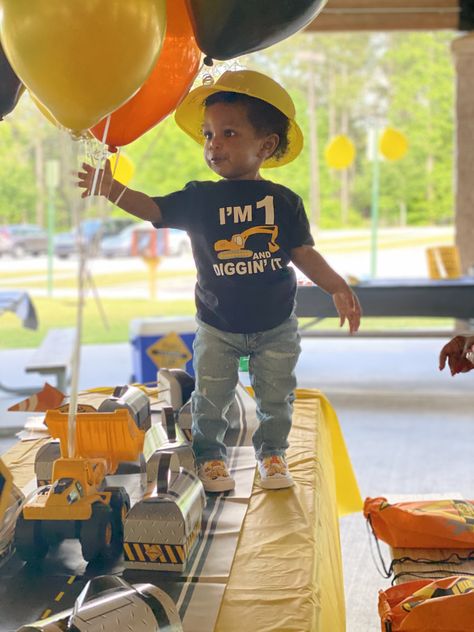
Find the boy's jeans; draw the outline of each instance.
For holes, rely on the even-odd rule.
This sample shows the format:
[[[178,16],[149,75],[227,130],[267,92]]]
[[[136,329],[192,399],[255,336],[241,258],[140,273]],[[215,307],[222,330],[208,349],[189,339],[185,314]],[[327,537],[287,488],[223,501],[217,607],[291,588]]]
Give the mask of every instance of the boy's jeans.
[[[255,393],[259,425],[252,438],[257,458],[262,458],[273,454],[282,455],[288,446],[287,438],[291,427],[293,393],[296,383],[294,370],[301,350],[297,318],[293,315],[277,328],[253,334],[239,334],[221,331],[198,320],[198,327],[195,339],[193,360],[196,376],[196,384],[192,399],[192,422],[193,445],[198,463],[210,460],[226,458],[226,447],[223,441],[228,425],[226,414],[233,400],[237,383],[240,356],[249,355],[249,369],[250,381]]]

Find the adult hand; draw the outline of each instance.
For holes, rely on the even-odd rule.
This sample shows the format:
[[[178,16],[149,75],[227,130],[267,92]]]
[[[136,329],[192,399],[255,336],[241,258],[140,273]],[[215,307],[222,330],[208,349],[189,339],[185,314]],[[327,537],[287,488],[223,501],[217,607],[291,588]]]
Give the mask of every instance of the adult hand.
[[[332,294],[333,301],[340,318],[340,326],[342,327],[347,319],[349,326],[350,334],[357,332],[359,328],[362,312],[360,304],[357,297],[347,285],[347,288],[339,291]]]
[[[456,336],[447,343],[441,350],[439,358],[439,369],[443,371],[447,360],[452,376],[459,373],[466,372],[474,369],[474,364],[466,358],[466,353],[470,351],[470,348],[474,342],[474,338],[463,336]]]

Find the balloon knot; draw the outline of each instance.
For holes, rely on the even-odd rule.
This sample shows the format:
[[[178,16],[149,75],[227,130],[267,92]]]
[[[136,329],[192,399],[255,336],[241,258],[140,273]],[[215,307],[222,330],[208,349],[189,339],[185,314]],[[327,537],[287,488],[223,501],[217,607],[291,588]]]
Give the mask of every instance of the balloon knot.
[[[202,78],[202,85],[207,86],[215,85],[214,84],[214,79],[210,73],[204,73],[203,77]]]
[[[214,64],[212,57],[208,56],[205,56],[203,63],[207,66],[212,67]]]

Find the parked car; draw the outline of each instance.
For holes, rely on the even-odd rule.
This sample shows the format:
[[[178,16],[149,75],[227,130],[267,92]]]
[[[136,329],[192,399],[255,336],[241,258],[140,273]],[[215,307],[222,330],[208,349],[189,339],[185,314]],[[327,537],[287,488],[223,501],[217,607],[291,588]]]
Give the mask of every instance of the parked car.
[[[164,229],[168,231],[168,240],[167,244],[168,248],[168,254],[172,256],[177,256],[191,253],[191,242],[189,236],[186,231],[178,229],[172,228],[168,229]]]
[[[105,257],[123,257],[144,254],[146,249],[149,247],[154,235],[156,235],[158,242],[158,254],[162,256],[175,256],[185,254],[191,252],[191,246],[189,237],[185,231],[177,229],[166,228],[157,230],[148,222],[133,224],[123,229],[119,234],[113,236],[102,238],[100,246],[100,253]]]
[[[111,258],[114,257],[126,257],[132,255],[132,246],[135,232],[141,230],[150,230],[150,224],[146,223],[142,224],[133,224],[124,228],[119,234],[103,238],[100,243],[100,254],[105,257]]]
[[[81,224],[81,228],[79,232],[74,231],[56,234],[54,241],[54,253],[61,258],[66,258],[78,252],[80,240],[85,244],[89,255],[96,255],[99,251],[101,239],[106,236],[112,236],[118,234],[120,231],[134,223],[134,219],[125,217],[123,218],[105,218],[107,219],[93,218],[84,220]]]
[[[10,252],[10,240],[7,236],[7,235],[0,231],[0,255],[7,254]]]
[[[16,224],[12,225],[5,225],[0,227],[0,254],[9,254],[15,257],[19,257],[27,255],[31,255],[35,256],[47,253],[48,249],[48,236],[47,232],[37,225],[29,224]]]

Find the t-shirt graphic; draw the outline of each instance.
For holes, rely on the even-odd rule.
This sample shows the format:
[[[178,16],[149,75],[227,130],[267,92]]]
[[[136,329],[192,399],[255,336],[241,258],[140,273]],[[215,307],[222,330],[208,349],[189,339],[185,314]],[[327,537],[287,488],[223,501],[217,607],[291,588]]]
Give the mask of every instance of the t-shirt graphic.
[[[293,312],[296,283],[293,267],[289,267],[291,249],[306,244],[313,245],[308,222],[301,198],[287,188],[265,180],[239,181],[222,180],[217,182],[189,182],[183,190],[165,196],[154,198],[162,210],[163,222],[155,227],[169,226],[184,229],[189,233],[197,269],[197,280],[195,294],[198,317],[203,321],[224,331],[250,333],[268,330],[282,323]]]
[[[222,239],[214,243],[214,249],[217,253],[218,259],[239,259],[253,257],[254,251],[246,247],[247,239],[255,234],[270,234],[268,245],[268,249],[271,254],[280,249],[276,241],[278,233],[278,226],[272,225],[270,226],[258,226],[249,228],[237,234],[234,234],[230,240]]]

